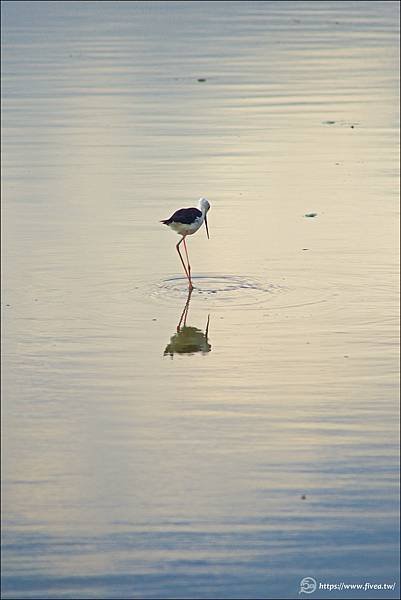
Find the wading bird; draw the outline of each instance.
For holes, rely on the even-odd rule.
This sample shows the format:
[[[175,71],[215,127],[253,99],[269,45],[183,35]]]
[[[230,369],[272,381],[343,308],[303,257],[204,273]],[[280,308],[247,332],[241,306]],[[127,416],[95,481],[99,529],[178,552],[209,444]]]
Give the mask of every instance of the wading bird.
[[[164,224],[169,226],[175,232],[182,236],[181,240],[177,243],[176,248],[188,279],[189,285],[189,289],[192,290],[193,286],[191,278],[191,269],[185,240],[186,236],[194,234],[201,226],[205,222],[206,229],[208,238],[209,238],[207,219],[207,213],[210,208],[210,204],[206,198],[200,198],[198,208],[183,208],[178,210],[168,219],[160,221]],[[183,241],[187,262],[186,266],[181,254],[179,246]]]

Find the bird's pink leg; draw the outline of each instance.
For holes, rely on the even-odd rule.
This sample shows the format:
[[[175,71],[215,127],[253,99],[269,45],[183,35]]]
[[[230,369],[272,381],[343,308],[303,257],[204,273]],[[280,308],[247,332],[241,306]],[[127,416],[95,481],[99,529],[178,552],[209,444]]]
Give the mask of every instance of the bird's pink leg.
[[[194,288],[193,287],[191,277],[191,266],[190,266],[188,254],[186,244],[185,237],[184,240],[184,247],[186,255],[188,267],[188,271],[190,283],[190,289]]]
[[[189,286],[191,290],[193,287],[192,282],[186,266],[183,259],[179,249],[179,246],[183,240],[184,242],[184,248],[185,246],[185,237],[183,236],[181,240],[177,243],[176,248],[185,271],[187,277],[189,282]]]

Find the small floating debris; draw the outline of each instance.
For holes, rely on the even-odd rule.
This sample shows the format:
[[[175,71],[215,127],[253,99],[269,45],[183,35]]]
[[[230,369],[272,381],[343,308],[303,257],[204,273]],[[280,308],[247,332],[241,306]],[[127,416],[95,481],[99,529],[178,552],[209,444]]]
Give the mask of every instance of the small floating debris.
[[[306,495],[302,495],[301,498],[302,500],[306,500]]]
[[[309,213],[306,213],[304,216],[308,218],[312,218],[317,216],[317,213],[313,212]]]
[[[354,122],[343,120],[336,121],[334,120],[326,120],[321,122],[323,125],[327,125],[331,126],[335,125],[341,127],[349,127],[353,129],[359,124],[358,122]]]
[[[303,251],[307,251],[310,249],[308,248],[302,248]]]
[[[206,82],[206,78],[198,78],[197,81],[200,82]]]

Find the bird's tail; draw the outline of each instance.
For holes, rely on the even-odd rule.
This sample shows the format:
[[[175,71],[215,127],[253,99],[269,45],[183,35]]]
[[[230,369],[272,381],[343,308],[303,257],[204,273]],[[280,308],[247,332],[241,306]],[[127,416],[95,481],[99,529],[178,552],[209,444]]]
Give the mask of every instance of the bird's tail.
[[[171,219],[167,219],[165,220],[161,220],[160,222],[166,225],[169,225],[171,223]]]

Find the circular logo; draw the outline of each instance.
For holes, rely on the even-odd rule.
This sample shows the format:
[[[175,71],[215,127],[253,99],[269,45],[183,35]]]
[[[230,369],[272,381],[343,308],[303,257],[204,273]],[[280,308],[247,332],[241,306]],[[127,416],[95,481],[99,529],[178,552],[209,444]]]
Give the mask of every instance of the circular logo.
[[[317,588],[317,584],[316,580],[312,577],[306,577],[301,580],[299,594],[302,593],[310,594],[314,592],[315,592],[316,588]]]

